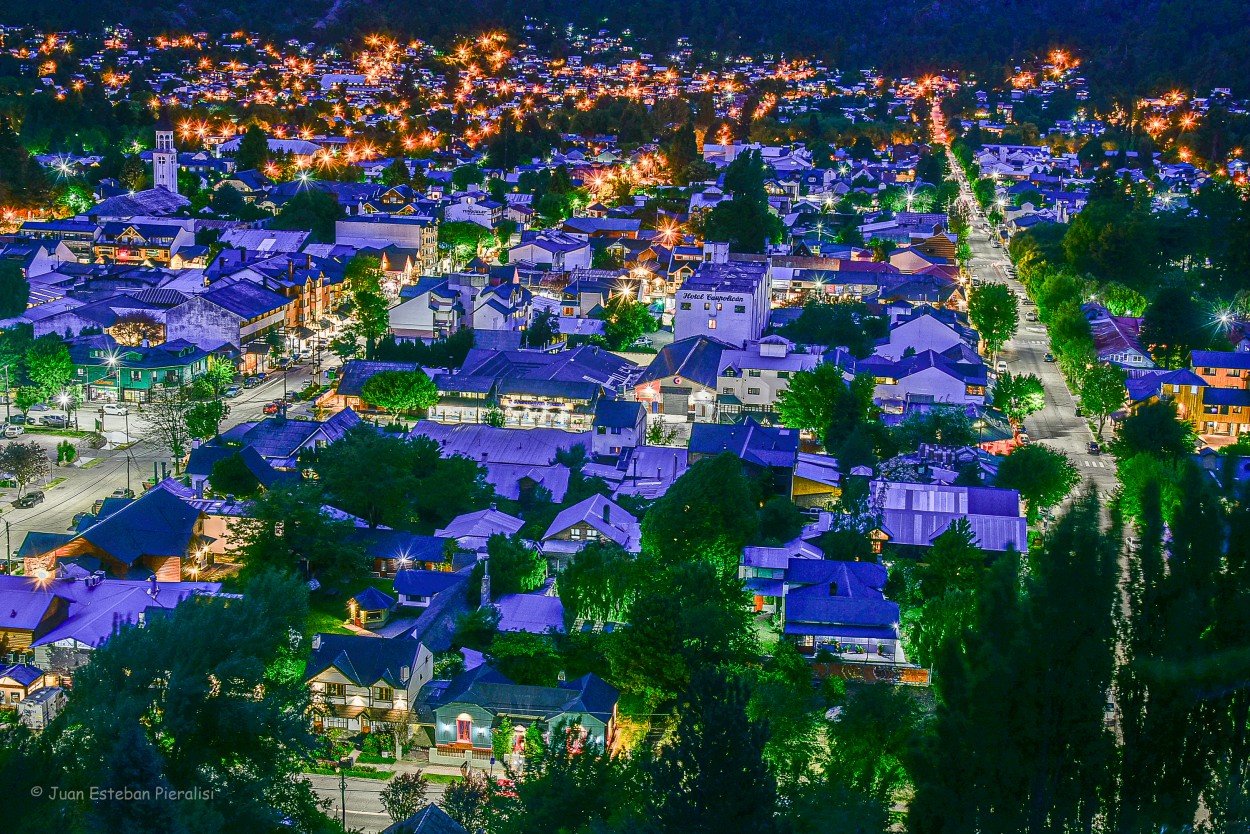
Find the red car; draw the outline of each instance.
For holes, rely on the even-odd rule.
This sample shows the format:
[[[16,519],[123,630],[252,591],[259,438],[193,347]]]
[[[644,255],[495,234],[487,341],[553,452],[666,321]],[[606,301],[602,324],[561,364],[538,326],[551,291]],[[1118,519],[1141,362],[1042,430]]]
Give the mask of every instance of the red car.
[[[270,415],[278,413],[282,405],[281,401],[275,401],[265,405],[262,410],[265,415]]]

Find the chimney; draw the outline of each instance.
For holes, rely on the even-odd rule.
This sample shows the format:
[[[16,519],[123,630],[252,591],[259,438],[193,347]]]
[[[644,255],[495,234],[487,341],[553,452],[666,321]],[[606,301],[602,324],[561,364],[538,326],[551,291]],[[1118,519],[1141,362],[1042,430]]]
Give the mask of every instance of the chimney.
[[[611,504],[605,500],[603,508],[603,521],[610,524],[611,522],[610,516],[611,512]]]
[[[566,683],[566,674],[564,670],[560,670],[558,674],[558,683],[562,684]]]
[[[837,582],[830,582],[830,596],[835,598],[838,594],[838,586]]]
[[[319,650],[321,646],[321,641],[322,639],[320,634],[315,634],[312,639],[312,650],[315,651]]]
[[[411,668],[406,665],[401,668],[400,676],[401,682],[407,683],[410,678],[411,674]]]

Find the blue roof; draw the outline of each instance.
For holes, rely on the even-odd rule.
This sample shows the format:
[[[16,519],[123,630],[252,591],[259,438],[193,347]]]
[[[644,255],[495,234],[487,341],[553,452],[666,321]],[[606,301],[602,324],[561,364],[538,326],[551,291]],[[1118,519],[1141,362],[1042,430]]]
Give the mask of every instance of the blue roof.
[[[311,679],[332,666],[359,686],[371,686],[379,682],[385,682],[397,688],[403,688],[408,685],[403,673],[406,667],[410,676],[417,673],[416,663],[422,644],[406,637],[396,638],[322,633],[314,636],[315,645],[306,666],[305,679]]]
[[[1250,352],[1242,351],[1200,351],[1196,350],[1191,353],[1191,366],[1195,368],[1220,368],[1250,370]]]
[[[414,570],[410,569],[397,571],[394,578],[394,589],[397,593],[409,596],[424,597],[432,597],[444,591],[461,583],[465,578],[460,574],[446,571]]]
[[[360,609],[370,611],[391,609],[397,603],[395,599],[371,586],[368,586],[351,598]]]
[[[745,462],[766,467],[793,467],[796,463],[799,444],[799,432],[793,429],[765,427],[748,417],[742,424],[729,424],[694,423],[688,448],[691,453],[714,455],[727,451],[735,453]]]
[[[696,336],[673,342],[661,349],[639,378],[638,383],[642,384],[674,376],[679,376],[709,388],[715,389],[722,351],[735,348],[725,343],[703,336]]]
[[[210,287],[201,297],[247,320],[253,319],[284,308],[291,302],[287,298],[249,281],[238,281],[234,283]]]
[[[606,399],[600,399],[596,404],[594,419],[594,425],[612,428],[634,428],[638,424],[640,415],[644,413],[644,406],[641,402]]]
[[[441,562],[445,560],[447,546],[452,539],[437,536],[423,535],[398,530],[362,529],[349,534],[351,539],[362,544],[368,557],[379,559],[394,559],[409,560],[413,562]]]
[[[409,363],[357,360],[351,360],[341,368],[337,392],[341,396],[362,396],[363,389],[368,380],[380,372],[389,371],[412,372],[421,369],[416,363]]]
[[[0,678],[9,678],[15,681],[23,687],[27,687],[44,675],[42,670],[34,666],[26,664],[16,664],[6,667],[0,666]]]
[[[1204,405],[1229,406],[1250,406],[1250,389],[1239,389],[1208,387],[1204,394],[1203,401]]]

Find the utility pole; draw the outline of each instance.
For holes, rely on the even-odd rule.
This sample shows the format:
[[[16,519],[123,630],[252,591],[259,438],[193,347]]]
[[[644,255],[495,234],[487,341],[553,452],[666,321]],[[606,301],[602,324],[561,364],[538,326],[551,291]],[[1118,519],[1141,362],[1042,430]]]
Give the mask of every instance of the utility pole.
[[[7,575],[12,575],[12,567],[13,551],[11,545],[11,531],[10,524],[7,519],[1,519],[5,525],[6,548],[6,553],[5,558]]]
[[[4,365],[5,381],[5,395],[6,417],[6,424],[8,424],[11,414],[12,389],[11,388],[9,372],[10,365]]]

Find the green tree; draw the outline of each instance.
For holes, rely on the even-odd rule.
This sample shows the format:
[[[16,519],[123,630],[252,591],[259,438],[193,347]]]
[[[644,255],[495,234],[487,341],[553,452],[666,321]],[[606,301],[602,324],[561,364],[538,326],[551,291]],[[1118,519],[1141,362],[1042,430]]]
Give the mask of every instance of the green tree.
[[[29,297],[30,287],[21,264],[15,260],[6,259],[0,262],[0,318],[11,318],[21,315],[27,308]]]
[[[495,759],[502,763],[507,763],[511,757],[515,742],[515,728],[511,720],[506,716],[502,716],[492,732],[492,753]]]
[[[1097,434],[1101,438],[1107,417],[1122,409],[1128,397],[1126,385],[1126,376],[1123,370],[1117,366],[1109,363],[1097,363],[1081,376],[1077,393],[1082,408],[1086,414],[1097,418],[1098,422]]]
[[[488,245],[493,236],[491,230],[476,223],[465,221],[452,221],[440,224],[438,228],[438,248],[450,254],[453,266],[463,265],[476,256],[484,245]]]
[[[457,190],[462,191],[467,189],[469,185],[481,185],[484,181],[484,175],[480,167],[476,165],[471,164],[459,166],[452,171],[452,181],[453,187]]]
[[[368,564],[363,549],[351,535],[354,529],[352,522],[338,518],[325,507],[322,489],[314,482],[288,482],[275,485],[251,502],[249,515],[237,521],[229,551],[231,559],[244,565],[244,578],[271,570],[298,571],[319,579],[323,586],[341,588],[364,573]]]
[[[219,396],[223,390],[233,384],[236,373],[236,368],[234,362],[223,356],[211,355],[208,359],[207,368],[205,378],[212,387],[214,396]]]
[[[627,348],[643,335],[657,330],[659,326],[655,318],[645,305],[626,293],[618,293],[610,298],[603,308],[604,334],[611,349],[616,350]]]
[[[379,794],[379,800],[392,822],[397,823],[412,816],[422,809],[427,803],[426,797],[429,789],[429,781],[420,770],[415,772],[400,772],[391,777]]]
[[[998,475],[995,483],[998,487],[1017,490],[1027,505],[1027,514],[1030,522],[1036,521],[1041,511],[1059,504],[1080,481],[1080,475],[1075,466],[1063,453],[1041,444],[1031,444],[1018,447],[1000,461]]]
[[[189,451],[191,437],[187,416],[194,404],[180,392],[174,396],[154,400],[147,404],[144,413],[147,425],[144,435],[145,439],[167,450],[173,462],[175,472],[179,471]]]
[[[187,427],[187,432],[191,438],[205,440],[216,436],[219,432],[221,423],[229,413],[229,406],[222,399],[216,399],[192,403],[185,410],[185,419]]]
[[[26,486],[38,479],[49,477],[51,466],[48,455],[39,443],[33,441],[29,443],[10,442],[0,447],[0,469],[10,475],[17,484],[19,497],[24,495]]]
[[[551,636],[534,634],[526,632],[503,632],[496,635],[491,643],[489,653],[493,667],[511,680],[521,685],[556,686],[558,675],[562,668],[562,660],[557,652]]]
[[[1157,457],[1175,460],[1193,453],[1196,438],[1193,425],[1180,419],[1175,402],[1156,401],[1139,407],[1118,425],[1112,446],[1117,458],[1126,459],[1138,454],[1147,454]]]
[[[1098,292],[1098,298],[1112,315],[1118,316],[1137,317],[1142,316],[1147,306],[1147,299],[1135,290],[1117,282],[1109,282]]]
[[[439,804],[443,811],[470,832],[486,831],[493,818],[492,807],[493,787],[486,774],[470,770],[464,778],[453,782],[447,785],[441,798]]]
[[[269,223],[269,227],[278,230],[300,230],[311,231],[311,241],[321,243],[333,243],[335,238],[335,223],[344,216],[344,211],[334,194],[320,189],[313,185],[300,190],[282,206],[277,216]]]
[[[546,559],[537,551],[531,548],[518,536],[507,537],[500,534],[493,534],[487,542],[488,568],[490,579],[491,597],[497,599],[506,595],[533,591],[542,585],[547,575]]]
[[[688,122],[676,131],[667,149],[667,161],[671,179],[674,185],[685,186],[689,184],[687,177],[689,166],[700,159],[697,146],[693,123]]]
[[[1184,366],[1192,350],[1205,348],[1210,340],[1211,316],[1209,310],[1195,300],[1189,290],[1180,286],[1169,286],[1160,289],[1146,309],[1141,328],[1141,341],[1149,349],[1153,358],[1165,368],[1176,368]]]
[[[362,518],[373,528],[383,524],[397,528],[407,526],[415,514],[414,501],[424,479],[434,474],[439,464],[439,450],[437,444],[425,439],[413,440],[377,432],[370,426],[363,423],[352,428],[337,442],[322,449],[314,464],[320,483],[337,506]],[[367,482],[368,489],[360,489]]]
[[[379,258],[358,254],[349,261],[346,270],[346,276],[350,286],[355,322],[352,329],[354,334],[365,341],[367,358],[374,358],[377,342],[385,336],[389,328],[389,304],[381,288],[381,282],[384,275]]]
[[[220,495],[233,495],[240,498],[251,497],[259,491],[260,483],[238,452],[214,462],[209,479],[209,483],[214,492]]]
[[[670,563],[707,558],[720,566],[736,565],[742,548],[754,536],[757,520],[750,490],[741,470],[741,460],[734,454],[727,452],[716,457],[699,460],[687,470],[651,508],[642,522],[642,549]]]
[[[979,286],[971,293],[968,304],[969,318],[977,329],[989,355],[996,355],[1015,334],[1018,327],[1018,315],[1016,297],[1005,284],[987,283]]]
[[[362,389],[362,399],[387,411],[397,420],[400,414],[427,410],[438,402],[438,392],[432,380],[420,368],[409,371],[380,371],[368,379]]]
[[[235,164],[238,171],[257,170],[263,170],[269,158],[268,138],[263,130],[256,124],[252,124],[245,131],[240,140],[240,144],[235,156]]]
[[[883,317],[873,315],[867,305],[860,302],[839,302],[811,301],[804,305],[803,310],[798,319],[782,328],[781,335],[801,345],[845,346],[855,358],[864,358],[871,354],[877,339],[885,337],[888,332],[888,323]]]
[[[1023,374],[1015,375],[1004,371],[995,381],[992,391],[994,405],[1005,413],[1013,426],[1018,426],[1029,416],[1043,409],[1045,405],[1045,392],[1040,379],[1034,374]]]
[[[543,348],[552,342],[559,333],[559,319],[549,311],[544,310],[538,312],[525,332],[524,339],[527,346],[533,348]]]
[[[303,679],[301,632],[307,613],[307,591],[292,576],[256,576],[242,597],[192,597],[158,617],[149,617],[142,628],[120,628],[75,674],[76,697],[38,739],[7,764],[6,784],[21,787],[22,802],[5,805],[10,822],[21,827],[48,814],[47,801],[31,786],[63,783],[71,793],[62,806],[74,830],[208,832],[296,830],[310,832],[329,831],[317,797],[301,773],[313,760],[313,740],[308,723],[309,695]],[[147,786],[145,796],[121,798],[120,791]],[[119,792],[117,797],[92,798],[92,789]]]
[[[913,412],[907,415],[902,422],[891,430],[891,437],[901,452],[915,452],[922,443],[958,447],[978,444],[978,434],[965,410],[958,407],[942,407],[938,406],[923,412]]]
[[[581,618],[620,622],[639,591],[639,571],[632,556],[616,543],[600,539],[588,543],[558,578],[559,593],[569,620]]]
[[[30,344],[26,356],[26,372],[31,385],[39,391],[41,399],[50,400],[68,384],[73,375],[73,364],[68,347],[60,337],[52,333],[38,337]]]
[[[779,421],[786,427],[821,435],[832,424],[835,400],[847,395],[847,386],[841,369],[835,363],[827,362],[818,365],[810,371],[801,371],[792,375],[786,390],[778,394],[776,407]]]
[[[411,178],[405,160],[401,158],[397,158],[383,171],[382,178],[383,184],[392,187],[409,184]]]

